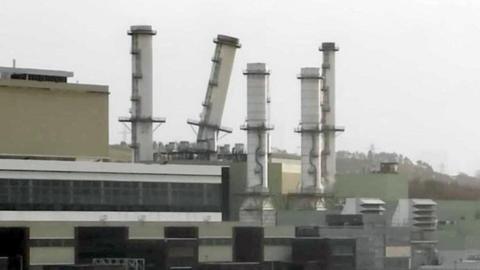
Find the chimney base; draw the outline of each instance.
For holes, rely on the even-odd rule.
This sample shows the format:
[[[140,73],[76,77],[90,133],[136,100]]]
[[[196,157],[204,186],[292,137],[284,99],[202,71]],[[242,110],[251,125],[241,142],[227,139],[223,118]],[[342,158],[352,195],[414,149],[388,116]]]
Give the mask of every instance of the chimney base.
[[[326,211],[325,203],[324,198],[324,194],[320,192],[311,191],[309,192],[305,192],[299,193],[289,194],[289,198],[288,202],[290,210],[305,210],[322,211]]]
[[[249,223],[259,224],[264,225],[276,225],[276,211],[273,205],[270,197],[268,193],[247,193],[245,198],[240,208],[239,215],[240,222]]]

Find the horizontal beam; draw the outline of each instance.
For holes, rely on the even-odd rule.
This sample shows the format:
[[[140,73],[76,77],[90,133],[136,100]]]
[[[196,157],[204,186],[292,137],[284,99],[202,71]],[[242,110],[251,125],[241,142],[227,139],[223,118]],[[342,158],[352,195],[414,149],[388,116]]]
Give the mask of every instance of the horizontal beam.
[[[166,122],[166,118],[162,117],[119,117],[119,122],[141,122],[160,123],[164,123]]]
[[[255,125],[249,124],[245,124],[240,127],[241,130],[273,130],[274,128],[274,126],[270,124],[263,124]]]
[[[221,131],[227,133],[232,133],[233,131],[233,129],[228,127],[213,125],[211,125],[201,121],[191,119],[187,119],[187,124],[193,125],[196,126],[209,128],[217,131]]]

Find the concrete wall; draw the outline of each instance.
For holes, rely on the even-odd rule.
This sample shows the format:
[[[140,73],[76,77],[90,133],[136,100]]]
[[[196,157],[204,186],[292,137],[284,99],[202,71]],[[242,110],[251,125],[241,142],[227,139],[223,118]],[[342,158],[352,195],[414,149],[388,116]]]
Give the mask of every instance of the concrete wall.
[[[0,122],[2,129],[0,144],[0,154],[17,155],[63,156],[84,157],[108,157],[108,87],[104,86],[31,81],[15,80],[0,80]]]
[[[198,254],[199,258],[199,262],[228,262],[233,260],[233,251],[232,246],[228,245],[221,245],[217,246],[199,246]]]
[[[75,239],[74,226],[69,223],[47,222],[41,222],[39,223],[22,223],[24,224],[29,225],[29,233],[30,239],[37,239],[54,238],[71,239]]]
[[[281,165],[281,193],[284,194],[294,193],[298,192],[300,184],[301,170],[301,163],[299,159],[276,158],[272,158],[272,163]]]
[[[29,228],[30,239],[75,239],[74,233],[76,227],[94,226],[111,227],[120,226],[129,228],[129,239],[164,239],[164,226],[193,226],[198,227],[199,237],[199,246],[198,253],[200,262],[232,262],[234,241],[232,235],[233,228],[237,226],[245,226],[245,224],[229,222],[118,222],[97,222],[1,222],[0,227],[25,227]],[[356,265],[359,270],[383,269],[383,262],[386,255],[393,257],[406,255],[404,248],[408,250],[408,230],[404,231],[395,229],[387,230],[385,235],[382,227],[367,227],[353,228],[324,227],[320,229],[320,237],[345,239],[356,238]],[[295,226],[264,226],[264,233],[266,241],[264,248],[264,261],[291,261],[292,249],[288,241],[267,241],[273,239],[278,240],[295,238]],[[74,240],[64,246],[31,246],[29,250],[30,260],[30,265],[65,264],[73,264],[75,251]]]
[[[436,200],[437,204],[438,226],[438,230],[437,234],[439,242],[438,246],[439,250],[480,250],[480,223],[480,204],[476,201],[456,201]]]
[[[29,254],[30,265],[62,264],[75,264],[75,251],[74,247],[30,247]],[[33,223],[29,224],[29,237],[33,240],[38,239],[75,239],[74,227],[72,224],[54,223],[47,222],[43,223]],[[25,223],[21,225],[28,225],[28,223]]]
[[[335,196],[339,198],[359,197],[378,198],[387,202],[390,201],[395,201],[401,198],[408,198],[408,180],[405,175],[395,174],[376,174],[347,174],[345,175],[341,174],[336,176],[336,182],[334,190]]]
[[[75,249],[72,247],[31,247],[30,250],[29,257],[30,261],[30,265],[40,265],[71,264],[75,264]]]
[[[164,239],[164,227],[160,226],[158,226],[158,224],[149,222],[151,223],[147,223],[138,225],[130,226],[129,229],[129,239]]]
[[[292,257],[292,247],[290,246],[282,246],[278,245],[280,246],[265,246],[264,249],[264,260],[267,261],[291,261]]]
[[[245,197],[244,195],[246,187],[246,162],[236,162],[231,164],[229,172],[230,183],[229,187],[230,209],[230,220],[239,220],[239,209]]]
[[[233,242],[232,238],[233,234],[233,228],[242,224],[227,222],[213,222],[209,223],[187,222],[110,222],[4,222],[0,223],[0,227],[23,227],[28,228],[30,240],[40,240],[69,239],[74,243],[76,227],[100,226],[101,227],[128,227],[129,235],[130,240],[164,239],[164,228],[167,226],[194,226],[198,228],[200,242],[198,252],[200,262],[228,262],[233,260]],[[75,246],[68,246],[30,246],[29,252],[30,265],[75,264]],[[270,261],[280,260],[287,261],[291,259],[291,247],[288,245],[267,245],[264,250],[265,260]],[[294,236],[294,227],[288,226],[283,226],[279,227],[265,227],[265,237],[270,238],[289,238]],[[202,239],[213,240],[217,239],[224,240],[228,240],[220,243],[203,243]]]

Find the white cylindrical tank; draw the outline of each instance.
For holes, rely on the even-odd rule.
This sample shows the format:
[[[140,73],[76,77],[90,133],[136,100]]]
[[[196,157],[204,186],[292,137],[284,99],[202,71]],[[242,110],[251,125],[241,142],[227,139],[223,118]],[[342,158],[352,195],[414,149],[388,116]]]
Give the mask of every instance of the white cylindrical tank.
[[[153,102],[152,95],[152,79],[153,75],[152,66],[152,36],[156,34],[152,27],[147,25],[137,25],[131,27],[128,33],[132,38],[131,55],[132,53],[132,106],[131,111],[132,133],[132,143],[134,150],[134,162],[144,162],[153,161],[153,153],[152,106]]]
[[[298,77],[301,81],[301,122],[298,130],[301,134],[301,192],[315,193],[319,193],[323,192],[323,185],[321,179],[321,164],[320,160],[321,146],[320,138],[321,124],[320,101],[320,69],[315,67],[306,67],[301,69],[301,73]]]
[[[247,119],[244,128],[247,132],[247,190],[252,191],[268,191],[268,151],[269,147],[268,142],[269,130],[271,129],[269,121],[269,100],[268,81],[269,73],[265,63],[249,63],[244,73],[247,77]]]

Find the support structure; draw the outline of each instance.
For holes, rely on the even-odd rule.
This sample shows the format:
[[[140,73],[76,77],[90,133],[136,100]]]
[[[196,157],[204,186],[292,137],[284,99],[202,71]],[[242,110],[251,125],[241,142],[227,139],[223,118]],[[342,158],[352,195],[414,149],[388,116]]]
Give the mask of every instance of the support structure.
[[[264,63],[248,63],[247,69],[244,73],[247,77],[247,117],[246,124],[240,128],[247,131],[247,163],[246,196],[240,210],[240,221],[245,222],[252,222],[264,224],[276,224],[275,213],[271,200],[268,187],[268,160],[269,138],[269,130],[274,128],[270,125],[269,112],[269,107],[270,99],[269,95],[268,78],[270,73]]]
[[[165,123],[165,118],[154,118],[152,115],[152,107],[153,103],[152,96],[152,79],[153,75],[152,66],[152,36],[156,35],[156,31],[152,30],[152,27],[147,25],[137,25],[131,27],[128,33],[132,38],[131,54],[132,56],[132,94],[131,98],[132,106],[130,110],[131,117],[124,117],[119,119],[120,122],[131,122],[131,146],[134,150],[134,154],[133,158],[134,162],[153,162],[153,123]]]
[[[320,132],[321,134],[320,91],[320,69],[315,67],[306,67],[302,69],[298,78],[301,82],[301,121],[299,126],[295,131],[301,134],[301,184],[299,192],[293,196],[293,208],[304,210],[325,210],[322,198],[324,189],[322,181],[321,165],[321,161],[320,157],[321,149]]]
[[[198,126],[197,141],[197,150],[204,159],[216,159],[217,136],[220,131],[231,133],[232,131],[230,128],[222,127],[221,124],[231,73],[235,55],[236,49],[241,47],[238,39],[233,37],[222,35],[218,35],[214,42],[216,46],[212,61],[212,65],[210,77],[205,98],[202,104],[203,108],[199,121],[193,120],[188,120],[187,123]]]
[[[324,181],[325,193],[331,193],[335,184],[336,166],[336,158],[335,137],[337,132],[343,132],[345,128],[337,127],[335,121],[335,53],[338,49],[333,42],[322,43],[322,45],[319,50],[323,52],[322,76],[323,80],[322,88],[321,89],[323,94],[322,111],[322,127],[321,125],[322,133],[323,149],[321,156],[322,177]]]

